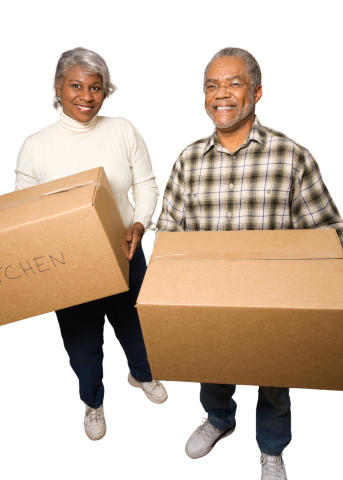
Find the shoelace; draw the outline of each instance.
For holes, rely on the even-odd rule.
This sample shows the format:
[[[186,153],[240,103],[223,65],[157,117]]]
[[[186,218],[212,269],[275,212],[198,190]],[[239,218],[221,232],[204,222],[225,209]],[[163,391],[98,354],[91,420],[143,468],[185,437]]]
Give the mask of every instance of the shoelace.
[[[200,437],[207,441],[207,438],[209,438],[211,434],[218,430],[214,427],[214,426],[210,424],[207,418],[202,418],[203,425],[199,426],[197,429],[197,431]]]
[[[152,382],[148,382],[151,387],[151,390],[154,391],[161,386],[161,385],[160,381],[156,380],[152,380]]]
[[[273,458],[272,462],[275,464],[271,463],[271,460],[268,461],[268,456],[266,454],[262,454],[261,457],[261,464],[266,467],[265,468],[267,472],[268,476],[272,477],[277,478],[281,477],[280,472],[281,474],[281,457],[269,457],[269,458]],[[277,459],[280,458],[280,461]]]
[[[100,408],[96,409],[89,408],[86,415],[89,416],[91,424],[92,423],[94,422],[97,423],[101,420],[101,415]]]

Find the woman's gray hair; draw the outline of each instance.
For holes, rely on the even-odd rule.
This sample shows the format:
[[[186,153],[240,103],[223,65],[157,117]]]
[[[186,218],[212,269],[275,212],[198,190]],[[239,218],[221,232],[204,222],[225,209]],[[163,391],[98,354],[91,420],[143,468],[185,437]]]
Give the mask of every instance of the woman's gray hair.
[[[213,61],[220,58],[225,57],[240,57],[246,61],[246,67],[247,73],[250,77],[251,81],[251,87],[253,91],[257,85],[261,84],[262,78],[261,70],[259,65],[257,61],[252,54],[247,51],[243,49],[239,48],[228,47],[220,50],[213,57],[207,66],[204,73],[204,87],[205,87],[207,75],[210,66]]]
[[[58,86],[62,89],[63,80],[67,73],[78,65],[88,73],[97,73],[102,77],[105,96],[105,98],[111,95],[117,88],[111,81],[109,70],[105,61],[99,54],[90,50],[80,47],[64,52],[59,59],[56,69],[54,81],[54,94],[53,105],[55,109],[58,109],[59,104],[58,97],[56,90]]]

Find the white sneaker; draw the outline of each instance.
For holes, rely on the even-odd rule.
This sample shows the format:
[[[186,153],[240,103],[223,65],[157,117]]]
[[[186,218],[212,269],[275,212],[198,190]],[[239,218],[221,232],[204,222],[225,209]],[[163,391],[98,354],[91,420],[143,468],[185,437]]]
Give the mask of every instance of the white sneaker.
[[[130,372],[128,376],[128,381],[130,385],[134,387],[141,388],[144,392],[148,399],[154,403],[160,404],[164,403],[167,399],[168,395],[165,388],[161,382],[157,380],[153,380],[152,382],[140,382],[134,379]]]
[[[186,445],[185,450],[187,455],[191,458],[195,459],[200,458],[208,454],[216,444],[220,440],[228,436],[234,432],[236,425],[233,426],[228,429],[218,429],[209,423],[208,419],[202,418],[203,425],[199,426],[193,433],[190,437]]]
[[[85,404],[86,408],[85,416],[84,421],[84,426],[85,432],[89,439],[94,440],[94,441],[99,440],[105,436],[106,432],[106,425],[104,415],[103,403],[98,409],[94,409]]]
[[[284,462],[281,454],[276,456],[269,456],[265,454],[261,454],[261,458],[260,460],[261,464],[262,472],[261,480],[287,480],[287,477]]]

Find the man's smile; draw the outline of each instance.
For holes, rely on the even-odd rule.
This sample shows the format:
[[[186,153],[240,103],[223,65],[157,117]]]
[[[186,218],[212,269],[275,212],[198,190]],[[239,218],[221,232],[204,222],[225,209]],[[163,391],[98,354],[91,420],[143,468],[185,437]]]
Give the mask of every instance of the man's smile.
[[[219,104],[212,104],[211,106],[215,111],[222,112],[230,112],[236,108],[237,104],[231,103],[233,102],[227,103],[228,102],[222,103],[222,102]]]
[[[221,107],[219,106],[214,108],[219,111],[233,110],[236,107],[231,106],[233,107],[225,106],[227,107]]]

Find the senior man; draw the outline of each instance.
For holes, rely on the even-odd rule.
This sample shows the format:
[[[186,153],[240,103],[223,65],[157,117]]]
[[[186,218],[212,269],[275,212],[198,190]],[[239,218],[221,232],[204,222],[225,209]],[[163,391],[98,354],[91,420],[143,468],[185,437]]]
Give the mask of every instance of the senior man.
[[[335,228],[343,243],[343,221],[323,181],[317,164],[309,151],[283,134],[261,125],[255,114],[255,106],[262,96],[261,71],[258,62],[249,52],[238,48],[225,48],[216,53],[204,71],[205,110],[216,127],[211,136],[197,141],[185,148],[175,163],[165,191],[162,212],[157,224],[157,231],[248,230],[265,230],[317,228]],[[273,478],[287,479],[282,453],[291,440],[291,418],[289,388],[264,387],[260,386],[256,416],[257,442],[261,451],[262,479],[269,480]],[[201,384],[200,400],[209,417],[190,436],[186,446],[186,454],[192,458],[199,458],[209,453],[218,441],[230,435],[235,429],[236,404],[232,397],[235,391],[235,385]]]

